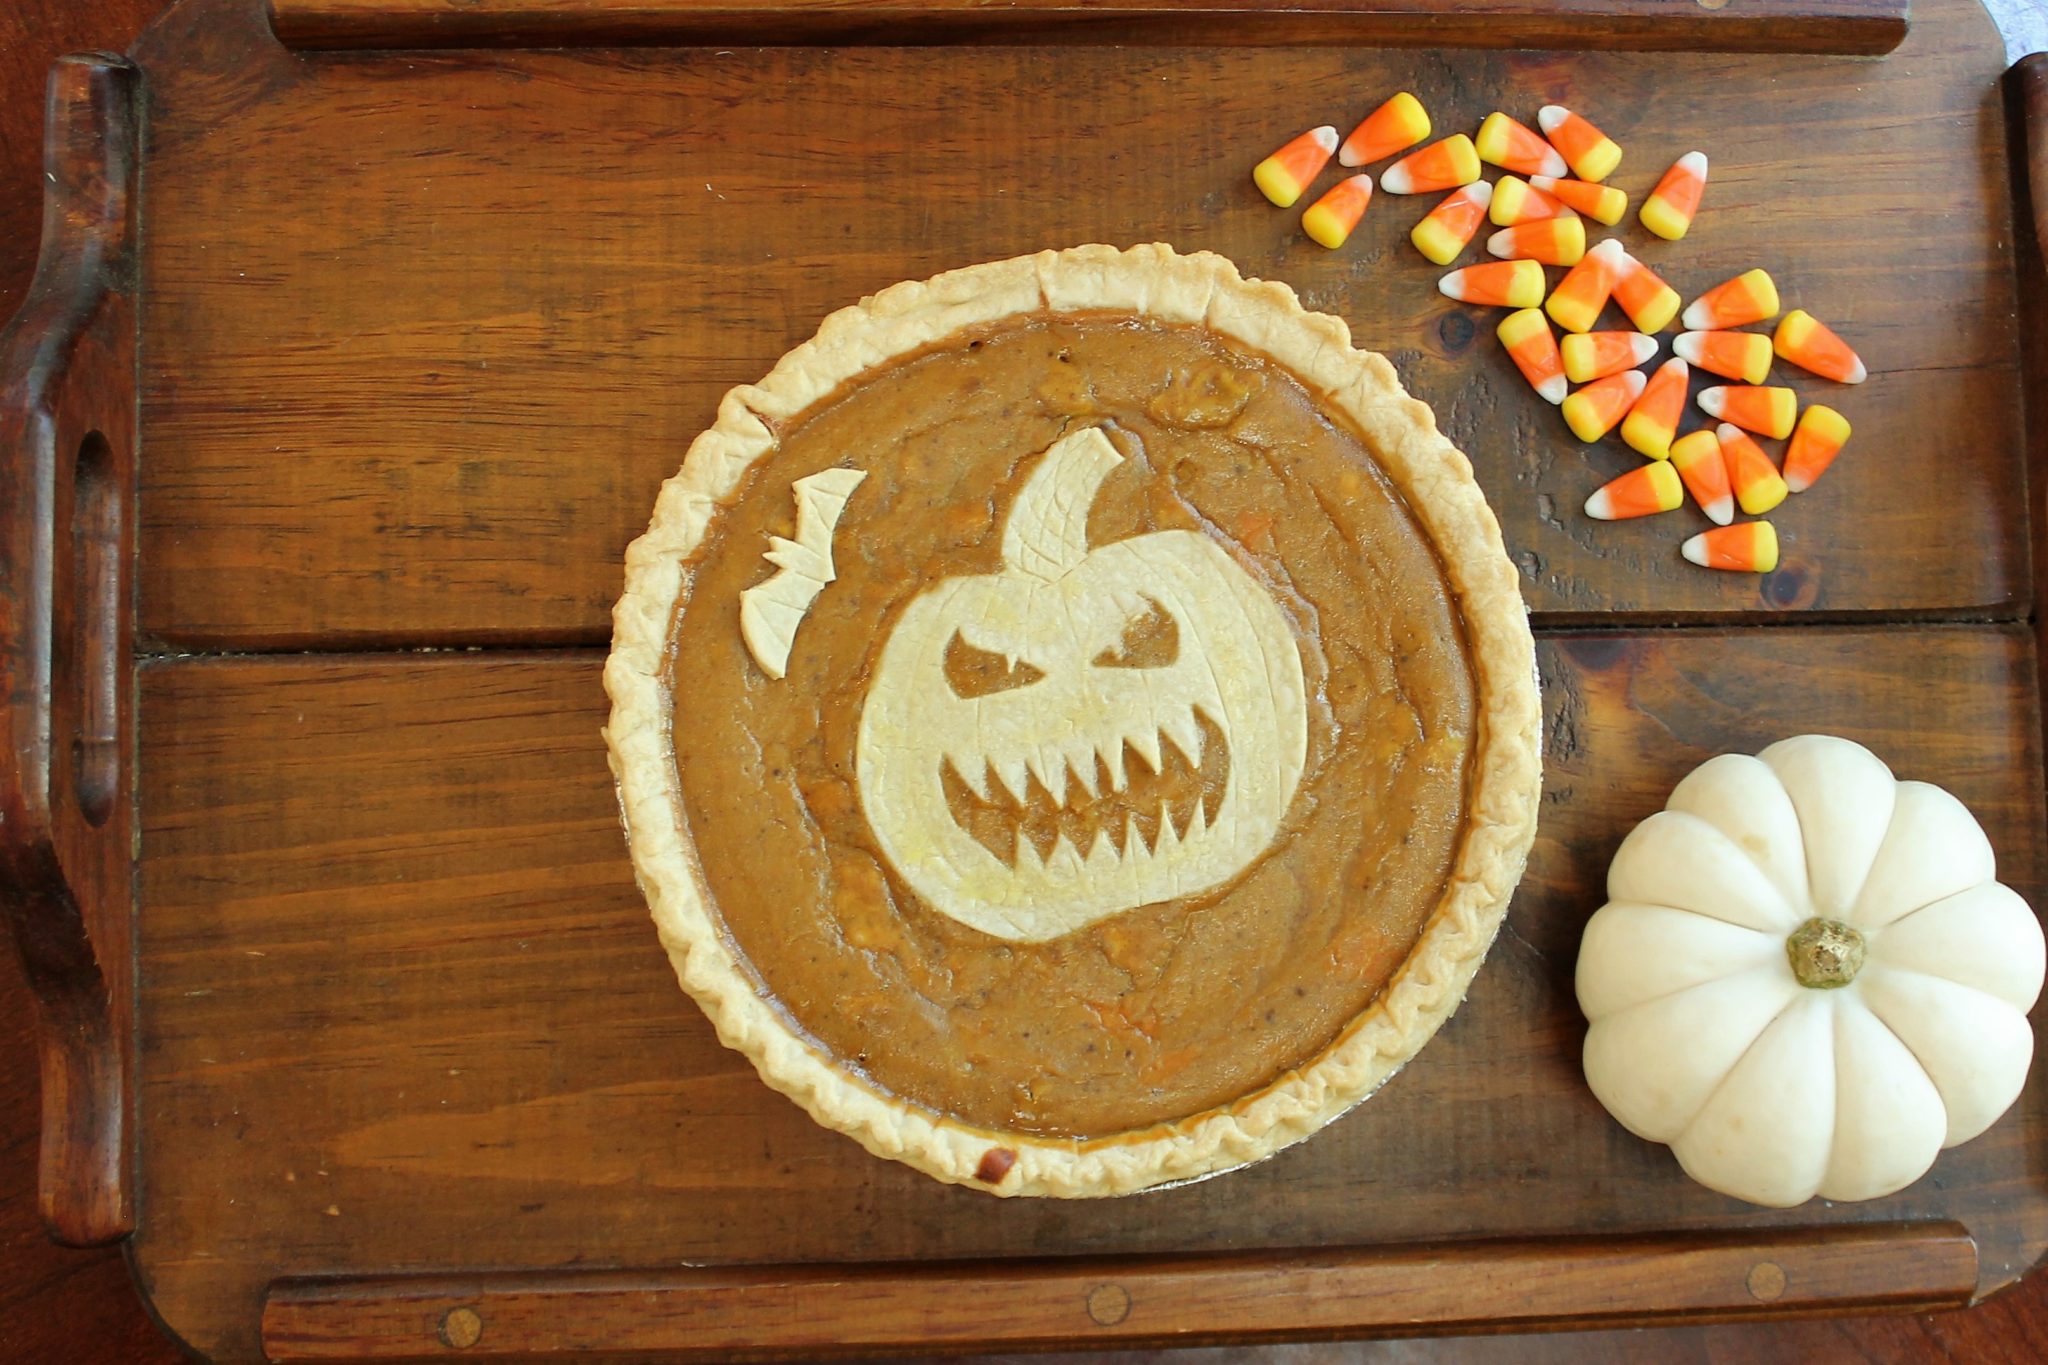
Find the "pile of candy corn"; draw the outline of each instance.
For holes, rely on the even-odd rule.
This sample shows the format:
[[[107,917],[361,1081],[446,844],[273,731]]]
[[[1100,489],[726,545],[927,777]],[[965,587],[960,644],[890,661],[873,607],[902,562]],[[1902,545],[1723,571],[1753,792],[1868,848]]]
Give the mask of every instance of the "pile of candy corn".
[[[1621,162],[1622,148],[1583,116],[1555,104],[1538,111],[1538,131],[1496,111],[1471,136],[1457,133],[1409,152],[1433,134],[1429,115],[1412,93],[1389,98],[1340,142],[1334,125],[1316,128],[1293,139],[1256,166],[1253,179],[1267,198],[1284,209],[1296,203],[1333,157],[1350,169],[1407,152],[1380,174],[1379,188],[1398,195],[1451,191],[1411,230],[1411,242],[1435,266],[1451,265],[1490,218],[1489,261],[1451,271],[1438,286],[1452,300],[1511,309],[1496,330],[1509,356],[1540,397],[1558,406],[1575,436],[1591,444],[1614,432],[1650,462],[1597,489],[1585,503],[1586,514],[1605,521],[1675,511],[1688,491],[1714,527],[1682,543],[1686,560],[1710,568],[1768,574],[1778,563],[1777,533],[1767,520],[1735,524],[1736,510],[1757,518],[1814,484],[1847,442],[1851,427],[1835,409],[1814,403],[1801,412],[1793,389],[1767,384],[1774,357],[1841,384],[1862,383],[1866,366],[1834,332],[1803,310],[1782,311],[1769,273],[1756,268],[1714,287],[1685,307],[1671,356],[1649,377],[1641,370],[1659,351],[1659,335],[1680,315],[1681,295],[1613,237],[1588,245],[1586,219],[1613,228],[1627,213],[1627,196],[1604,182]],[[1709,174],[1706,155],[1693,150],[1674,162],[1637,212],[1645,229],[1668,242],[1683,239],[1700,207]],[[1304,231],[1332,250],[1347,241],[1372,200],[1373,179],[1358,172],[1321,195],[1303,215]],[[1714,426],[1680,434],[1693,369],[1737,382],[1703,388],[1694,400]],[[1595,331],[1610,299],[1635,330]],[[1757,444],[1756,435],[1789,441],[1781,467]],[[1737,330],[1777,318],[1774,335]],[[1482,163],[1506,171],[1494,184],[1482,179]],[[1566,269],[1553,289],[1544,267]]]

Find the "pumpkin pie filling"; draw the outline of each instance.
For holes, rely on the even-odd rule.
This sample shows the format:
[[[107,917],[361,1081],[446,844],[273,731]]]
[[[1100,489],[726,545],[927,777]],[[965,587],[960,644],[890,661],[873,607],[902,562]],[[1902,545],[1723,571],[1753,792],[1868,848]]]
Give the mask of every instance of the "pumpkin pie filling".
[[[978,1128],[1092,1139],[1170,1123],[1227,1105],[1316,1058],[1387,986],[1445,894],[1464,827],[1478,710],[1465,630],[1430,542],[1362,439],[1282,367],[1205,329],[1116,314],[1015,315],[870,371],[772,430],[776,441],[714,520],[686,578],[674,629],[672,734],[682,818],[723,931],[762,991],[809,1042],[879,1091]],[[746,593],[819,551],[794,628],[781,604],[782,676],[766,672],[736,623]],[[828,488],[837,515],[805,532],[803,488]],[[1050,885],[1070,889],[1054,917],[1042,913]]]

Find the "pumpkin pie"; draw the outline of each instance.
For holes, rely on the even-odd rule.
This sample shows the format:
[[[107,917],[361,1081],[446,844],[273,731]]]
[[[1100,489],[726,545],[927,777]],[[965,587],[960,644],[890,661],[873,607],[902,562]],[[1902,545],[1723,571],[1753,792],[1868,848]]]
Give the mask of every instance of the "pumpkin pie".
[[[1008,1195],[1105,1196],[1208,1175],[1259,1159],[1329,1123],[1415,1054],[1458,1003],[1496,932],[1533,836],[1540,777],[1532,638],[1496,522],[1462,457],[1381,357],[1353,348],[1346,326],[1214,255],[1152,246],[1049,251],[895,286],[831,316],[759,383],[728,392],[630,550],[605,679],[614,707],[606,733],[636,871],[680,980],[731,1046],[821,1123],[935,1177]]]

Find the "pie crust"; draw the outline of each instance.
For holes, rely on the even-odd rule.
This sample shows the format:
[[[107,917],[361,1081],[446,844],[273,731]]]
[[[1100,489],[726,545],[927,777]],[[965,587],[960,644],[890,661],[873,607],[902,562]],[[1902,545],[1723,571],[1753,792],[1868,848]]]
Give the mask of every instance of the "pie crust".
[[[693,442],[680,471],[663,485],[648,531],[630,546],[604,683],[614,706],[605,732],[636,875],[681,984],[709,1016],[723,1042],[748,1057],[768,1084],[798,1102],[822,1125],[849,1134],[876,1155],[906,1163],[936,1178],[1005,1195],[1102,1197],[1205,1177],[1261,1159],[1315,1131],[1360,1101],[1418,1051],[1457,1006],[1499,928],[1534,835],[1540,787],[1540,712],[1531,631],[1497,523],[1463,456],[1438,430],[1430,408],[1405,394],[1386,359],[1354,348],[1343,320],[1305,310],[1285,284],[1244,279],[1226,258],[1153,244],[1126,249],[1091,245],[983,264],[892,287],[825,318],[816,335],[786,354],[763,381],[727,392],[714,425]],[[755,984],[720,925],[685,819],[671,738],[672,715],[673,628],[690,567],[722,505],[736,497],[752,465],[776,447],[776,430],[862,374],[969,329],[1021,314],[1126,312],[1166,323],[1198,325],[1288,371],[1367,443],[1431,540],[1464,623],[1477,703],[1463,833],[1446,891],[1412,950],[1374,1001],[1315,1058],[1226,1106],[1143,1130],[1081,1140],[983,1129],[880,1092],[805,1040]]]

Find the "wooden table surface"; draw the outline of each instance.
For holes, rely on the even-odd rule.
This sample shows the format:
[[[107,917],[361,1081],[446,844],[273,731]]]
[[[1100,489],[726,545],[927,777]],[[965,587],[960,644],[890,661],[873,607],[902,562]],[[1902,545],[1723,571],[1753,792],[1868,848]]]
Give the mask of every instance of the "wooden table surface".
[[[1596,1361],[1646,1358],[1713,1361],[1788,1359],[1908,1359],[2031,1360],[2048,1356],[2048,1276],[1968,1313],[1921,1318],[1862,1319],[1535,1338],[1505,1337],[1449,1342],[1390,1342],[1053,1357],[1068,1360],[1175,1362],[1435,1361]],[[156,1332],[129,1285],[125,1265],[116,1251],[74,1252],[47,1243],[35,1214],[36,1075],[29,998],[12,954],[0,956],[0,1183],[0,1360],[169,1361],[181,1358],[175,1347]],[[33,263],[40,209],[39,162],[43,76],[50,58],[63,51],[126,47],[161,0],[101,0],[89,8],[68,0],[17,0],[0,13],[0,316],[16,308]]]

